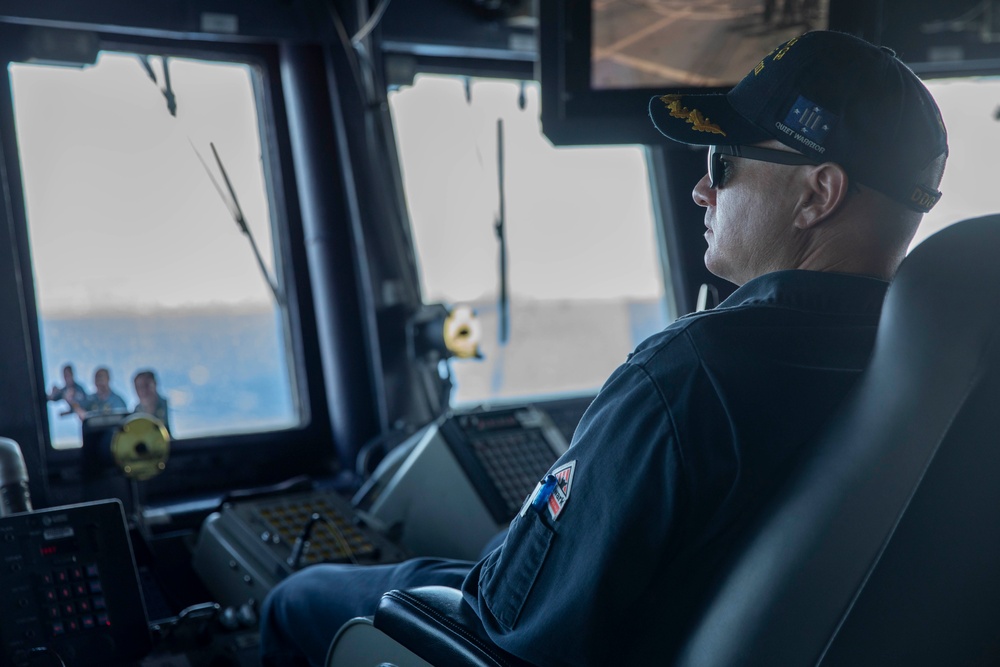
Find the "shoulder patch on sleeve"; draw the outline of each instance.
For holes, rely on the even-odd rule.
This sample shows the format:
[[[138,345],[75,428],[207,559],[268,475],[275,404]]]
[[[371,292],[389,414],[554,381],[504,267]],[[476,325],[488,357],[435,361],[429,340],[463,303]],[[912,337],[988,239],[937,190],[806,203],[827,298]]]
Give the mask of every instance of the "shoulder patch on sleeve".
[[[552,520],[556,520],[563,509],[569,497],[571,489],[576,462],[575,460],[562,465],[551,473],[557,478],[557,484],[548,500],[547,509]]]

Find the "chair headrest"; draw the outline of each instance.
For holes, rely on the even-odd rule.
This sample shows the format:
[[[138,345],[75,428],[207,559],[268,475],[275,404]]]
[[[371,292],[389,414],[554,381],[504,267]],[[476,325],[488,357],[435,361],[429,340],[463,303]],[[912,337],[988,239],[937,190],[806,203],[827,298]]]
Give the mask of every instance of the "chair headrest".
[[[971,354],[991,339],[1000,323],[1000,310],[995,305],[1000,294],[1000,215],[990,215],[957,223],[935,234],[916,247],[903,262],[889,290],[884,307],[874,359],[888,351],[884,348],[910,345],[927,346],[937,351],[965,349]]]

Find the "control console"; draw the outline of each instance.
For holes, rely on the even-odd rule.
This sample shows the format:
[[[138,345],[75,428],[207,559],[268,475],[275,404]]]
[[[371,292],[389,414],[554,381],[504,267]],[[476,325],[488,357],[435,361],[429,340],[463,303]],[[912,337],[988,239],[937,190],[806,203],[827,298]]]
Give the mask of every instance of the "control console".
[[[0,518],[0,640],[2,644],[1,666],[22,667],[38,664],[63,664],[75,667],[104,667],[139,659],[151,650],[151,637],[122,505],[117,499],[20,513]]]

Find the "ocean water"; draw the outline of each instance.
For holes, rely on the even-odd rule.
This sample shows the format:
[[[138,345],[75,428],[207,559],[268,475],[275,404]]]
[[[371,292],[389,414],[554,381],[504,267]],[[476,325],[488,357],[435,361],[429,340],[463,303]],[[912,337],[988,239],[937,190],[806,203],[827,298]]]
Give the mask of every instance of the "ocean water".
[[[73,363],[76,380],[92,393],[94,370],[102,365],[110,369],[112,390],[122,396],[130,410],[138,403],[131,378],[140,369],[153,369],[157,375],[159,393],[168,399],[171,431],[178,438],[285,428],[299,421],[289,373],[291,361],[286,353],[280,317],[277,313],[220,309],[212,310],[90,317],[43,318],[40,328],[46,393],[55,384],[62,385],[62,365]],[[66,406],[64,402],[48,403],[50,430],[54,446],[65,447],[81,443],[80,421],[75,415],[59,416]]]
[[[298,409],[288,368],[294,367],[286,353],[280,315],[270,312],[217,311],[175,312],[83,318],[45,318],[41,328],[46,390],[62,381],[61,366],[73,362],[78,382],[92,392],[94,369],[105,365],[111,370],[111,386],[132,409],[137,402],[131,378],[139,369],[150,368],[157,372],[159,392],[168,399],[172,434],[178,438],[281,429],[297,424]],[[472,303],[482,328],[482,359],[451,361],[453,383],[452,404],[463,405],[496,400],[593,392],[645,337],[663,328],[668,321],[661,301],[578,301],[550,302],[519,299],[511,303],[509,341],[501,344],[498,339],[495,302]],[[49,403],[50,430],[55,447],[72,447],[81,442],[80,420],[74,415],[61,416],[65,402]]]

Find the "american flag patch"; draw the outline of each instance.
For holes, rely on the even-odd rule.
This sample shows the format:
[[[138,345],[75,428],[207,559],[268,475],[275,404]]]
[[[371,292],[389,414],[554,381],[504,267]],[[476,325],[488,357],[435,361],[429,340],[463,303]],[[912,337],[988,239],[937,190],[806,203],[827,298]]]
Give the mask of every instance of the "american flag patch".
[[[552,493],[548,500],[547,509],[552,520],[556,520],[563,509],[569,497],[571,489],[576,462],[575,460],[558,467],[552,474],[556,477],[558,483]]]

